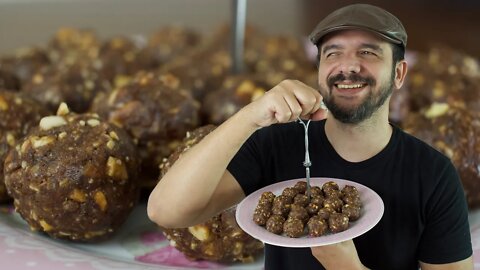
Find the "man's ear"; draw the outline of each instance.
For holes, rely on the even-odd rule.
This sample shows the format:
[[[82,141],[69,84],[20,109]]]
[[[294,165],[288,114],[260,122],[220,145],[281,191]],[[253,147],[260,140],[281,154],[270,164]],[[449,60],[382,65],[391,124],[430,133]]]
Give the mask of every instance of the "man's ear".
[[[408,66],[406,61],[404,60],[400,60],[396,65],[395,70],[395,74],[394,85],[396,89],[400,89],[401,88],[403,84],[408,70]]]

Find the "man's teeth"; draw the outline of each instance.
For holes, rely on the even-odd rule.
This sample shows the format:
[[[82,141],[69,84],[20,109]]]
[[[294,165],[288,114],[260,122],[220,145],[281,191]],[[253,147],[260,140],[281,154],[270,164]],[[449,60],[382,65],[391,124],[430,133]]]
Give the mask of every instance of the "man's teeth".
[[[363,84],[357,84],[349,85],[343,84],[339,84],[338,83],[337,88],[344,89],[350,89],[359,88],[363,87]]]

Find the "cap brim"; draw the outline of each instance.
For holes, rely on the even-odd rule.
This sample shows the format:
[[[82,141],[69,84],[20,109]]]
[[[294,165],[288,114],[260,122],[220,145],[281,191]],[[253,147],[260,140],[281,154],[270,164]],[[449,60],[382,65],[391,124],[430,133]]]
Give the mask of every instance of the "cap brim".
[[[349,25],[341,25],[343,26],[339,26],[333,27],[327,30],[314,34],[310,37],[311,42],[315,45],[317,45],[320,40],[328,34],[332,33],[333,32],[344,30],[349,30],[353,29],[360,30],[364,30],[372,33],[377,35],[381,38],[385,40],[399,45],[403,44],[402,41],[395,39],[368,27]]]

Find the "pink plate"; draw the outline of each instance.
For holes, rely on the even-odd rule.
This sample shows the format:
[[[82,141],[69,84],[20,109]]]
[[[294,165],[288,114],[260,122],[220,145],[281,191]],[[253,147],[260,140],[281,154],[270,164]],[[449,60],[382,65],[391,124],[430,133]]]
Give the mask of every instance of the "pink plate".
[[[253,221],[253,216],[254,210],[258,203],[260,197],[263,192],[270,191],[276,195],[280,195],[284,188],[294,186],[296,182],[306,179],[297,179],[285,181],[273,184],[256,191],[245,198],[237,207],[236,218],[239,225],[243,230],[255,238],[272,245],[287,247],[308,247],[328,245],[352,239],[363,234],[373,228],[380,220],[384,212],[384,207],[383,202],[379,195],[372,190],[365,186],[354,182],[340,179],[330,178],[311,178],[311,186],[322,186],[325,182],[334,181],[342,188],[346,185],[355,186],[359,192],[362,203],[363,203],[361,216],[359,220],[350,223],[349,228],[345,231],[334,234],[329,234],[319,237],[310,237],[306,236],[299,238],[292,238],[285,236],[277,235],[267,231],[265,228],[258,225]]]

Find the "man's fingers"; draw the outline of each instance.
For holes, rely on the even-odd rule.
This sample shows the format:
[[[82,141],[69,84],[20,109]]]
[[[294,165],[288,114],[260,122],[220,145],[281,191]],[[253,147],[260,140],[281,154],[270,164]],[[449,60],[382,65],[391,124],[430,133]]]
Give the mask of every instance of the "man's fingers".
[[[292,113],[290,118],[289,121],[293,121],[295,120],[302,114],[303,110],[301,105],[298,101],[295,96],[291,95],[285,95],[284,98],[285,101],[288,105]]]

